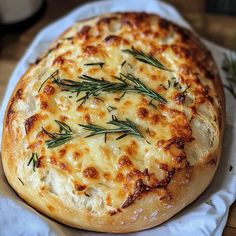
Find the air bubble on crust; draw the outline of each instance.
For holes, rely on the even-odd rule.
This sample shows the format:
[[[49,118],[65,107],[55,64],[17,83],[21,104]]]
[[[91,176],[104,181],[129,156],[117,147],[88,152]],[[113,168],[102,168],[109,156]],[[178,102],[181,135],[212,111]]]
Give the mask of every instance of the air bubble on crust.
[[[154,211],[151,215],[151,221],[153,221],[157,219],[158,211]]]
[[[119,31],[121,27],[121,23],[118,21],[113,21],[110,26],[110,31],[113,33],[115,33]]]
[[[188,95],[186,95],[185,98],[185,105],[187,106],[191,106],[193,104],[194,100],[194,98],[192,98]]]
[[[172,205],[167,205],[166,208],[169,209],[175,207]]]
[[[156,217],[158,213],[158,211],[154,211],[151,215],[151,217]]]
[[[170,44],[170,45],[174,43],[175,39],[176,38],[172,35],[174,34],[170,34],[164,38],[160,39],[158,43],[161,44]]]
[[[194,140],[192,142],[188,143],[185,144],[185,151],[189,160],[191,165],[193,165],[198,162],[202,160],[210,153],[214,150],[217,145],[217,132],[216,128],[210,120],[205,117],[198,114],[192,119],[190,123]]]
[[[198,110],[198,112],[205,116],[209,119],[215,120],[214,119],[215,115],[214,110],[210,102],[208,101],[209,102],[205,102],[199,105]]]

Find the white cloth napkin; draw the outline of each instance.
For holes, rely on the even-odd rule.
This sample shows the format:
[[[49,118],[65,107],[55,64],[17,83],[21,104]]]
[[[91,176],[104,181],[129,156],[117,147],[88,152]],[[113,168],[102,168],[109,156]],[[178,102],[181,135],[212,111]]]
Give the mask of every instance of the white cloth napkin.
[[[230,205],[234,202],[236,195],[236,156],[235,152],[236,148],[236,102],[228,91],[225,90],[227,106],[227,120],[223,146],[222,158],[219,168],[213,181],[207,190],[193,203],[167,222],[158,227],[140,232],[129,234],[137,236],[143,235],[146,236],[158,235],[163,236],[210,236],[221,236],[226,223]],[[67,28],[77,21],[107,12],[126,11],[144,11],[158,14],[180,25],[190,28],[188,24],[172,6],[157,0],[115,0],[113,1],[100,1],[81,6],[70,13],[66,16],[45,28],[38,34],[17,66],[10,79],[2,105],[0,112],[0,133],[1,135],[3,117],[9,98],[18,80],[27,68],[29,63],[34,61],[44,50],[48,48],[49,44]],[[99,233],[73,229],[58,223],[42,215],[23,202],[15,193],[7,183],[0,163],[0,236],[17,236],[21,235],[28,236],[49,236],[53,235],[64,236],[84,235],[86,236],[99,235]],[[223,53],[229,53],[229,51],[210,42],[203,40],[212,53],[218,65],[224,83],[227,83],[225,76],[221,69],[220,70],[223,58]],[[230,166],[234,167],[230,172]]]

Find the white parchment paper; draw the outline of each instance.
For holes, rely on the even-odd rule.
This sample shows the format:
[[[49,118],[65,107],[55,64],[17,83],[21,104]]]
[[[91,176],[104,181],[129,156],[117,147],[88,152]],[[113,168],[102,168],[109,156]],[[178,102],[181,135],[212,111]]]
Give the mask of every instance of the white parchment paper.
[[[193,203],[167,222],[158,227],[140,232],[129,234],[140,236],[140,235],[149,236],[155,235],[160,236],[210,236],[221,236],[226,223],[230,205],[235,201],[236,191],[236,102],[228,91],[225,91],[227,107],[227,120],[223,146],[222,158],[219,168],[213,181],[207,190]],[[125,11],[144,11],[152,13],[156,13],[178,24],[190,28],[188,24],[172,6],[157,0],[115,0],[113,1],[101,1],[84,5],[76,9],[69,14],[42,30],[34,40],[23,57],[18,64],[11,77],[5,95],[0,112],[0,133],[1,135],[3,117],[9,98],[17,82],[21,76],[26,70],[30,62],[33,62],[43,51],[47,49],[50,43],[66,29],[76,21],[96,15],[108,12]],[[52,235],[65,236],[83,235],[85,236],[100,235],[103,233],[98,233],[74,229],[58,223],[42,215],[23,202],[15,193],[8,184],[4,176],[1,164],[0,165],[0,236],[17,236],[21,235],[28,236],[45,236]],[[223,53],[230,53],[229,51],[210,42],[203,40],[212,53],[220,69],[223,58]],[[224,83],[227,83],[224,73],[220,70],[221,75]],[[234,167],[230,172],[230,166]]]

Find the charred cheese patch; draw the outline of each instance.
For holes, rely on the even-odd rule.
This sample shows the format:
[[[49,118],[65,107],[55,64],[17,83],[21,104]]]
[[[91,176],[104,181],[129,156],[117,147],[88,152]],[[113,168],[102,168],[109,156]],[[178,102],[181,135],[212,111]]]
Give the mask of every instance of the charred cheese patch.
[[[220,101],[214,86],[214,82],[218,76],[216,68],[208,51],[191,32],[165,20],[157,16],[143,13],[116,13],[76,23],[60,37],[51,49],[32,66],[19,89],[12,98],[6,114],[6,127],[4,135],[13,135],[20,148],[17,152],[15,175],[23,181],[24,188],[33,189],[43,194],[53,195],[69,206],[96,215],[116,215],[128,208],[137,201],[142,201],[142,197],[152,193],[157,195],[160,201],[167,202],[174,197],[168,187],[176,173],[184,171],[187,183],[191,177],[191,171],[194,166],[210,163],[211,155],[219,147]],[[141,93],[116,91],[116,92],[101,92],[95,96],[90,96],[81,106],[81,98],[87,94],[85,92],[67,91],[55,83],[54,77],[70,81],[82,82],[81,76],[85,75],[115,83],[120,74],[131,74],[139,79],[144,85],[167,100],[165,105]],[[107,123],[112,120],[112,115],[121,120],[131,120],[144,137],[130,135],[117,139],[122,134],[112,133],[87,137],[90,133],[78,124],[94,124],[101,127],[115,128]],[[56,135],[59,131],[59,126],[55,121],[63,122],[71,128],[70,132],[77,135],[55,148],[48,148],[46,141],[52,139],[41,129]],[[133,47],[151,55],[160,61],[169,71],[158,68],[139,60],[123,51]],[[39,158],[28,164],[32,153],[37,153]],[[48,205],[48,210],[53,212],[57,207]],[[56,70],[58,72],[53,78],[49,78]]]

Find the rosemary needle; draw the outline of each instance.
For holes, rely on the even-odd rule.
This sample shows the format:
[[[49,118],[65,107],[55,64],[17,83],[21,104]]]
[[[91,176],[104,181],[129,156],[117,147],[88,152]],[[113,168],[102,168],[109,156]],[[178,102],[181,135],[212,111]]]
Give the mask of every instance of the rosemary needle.
[[[44,81],[39,88],[38,93],[39,93],[42,88],[47,81],[53,78],[54,80],[57,75],[58,75],[59,71],[58,69],[55,71],[46,79]]]
[[[42,127],[42,129],[48,137],[52,138],[51,139],[46,141],[46,144],[48,148],[54,148],[64,144],[74,138],[75,135],[73,133],[70,127],[66,124],[60,121],[56,120],[55,121],[59,127],[59,133],[51,133],[47,131],[47,130]]]
[[[88,66],[96,66],[97,65],[101,67],[99,68],[103,68],[103,67],[105,63],[103,62],[98,62],[94,63],[87,63],[83,65]]]
[[[31,157],[28,162],[27,166],[29,166],[31,163],[32,161],[33,165],[33,171],[35,171],[35,167],[37,167],[38,163],[39,158],[38,160],[38,154],[36,153],[32,153]]]

